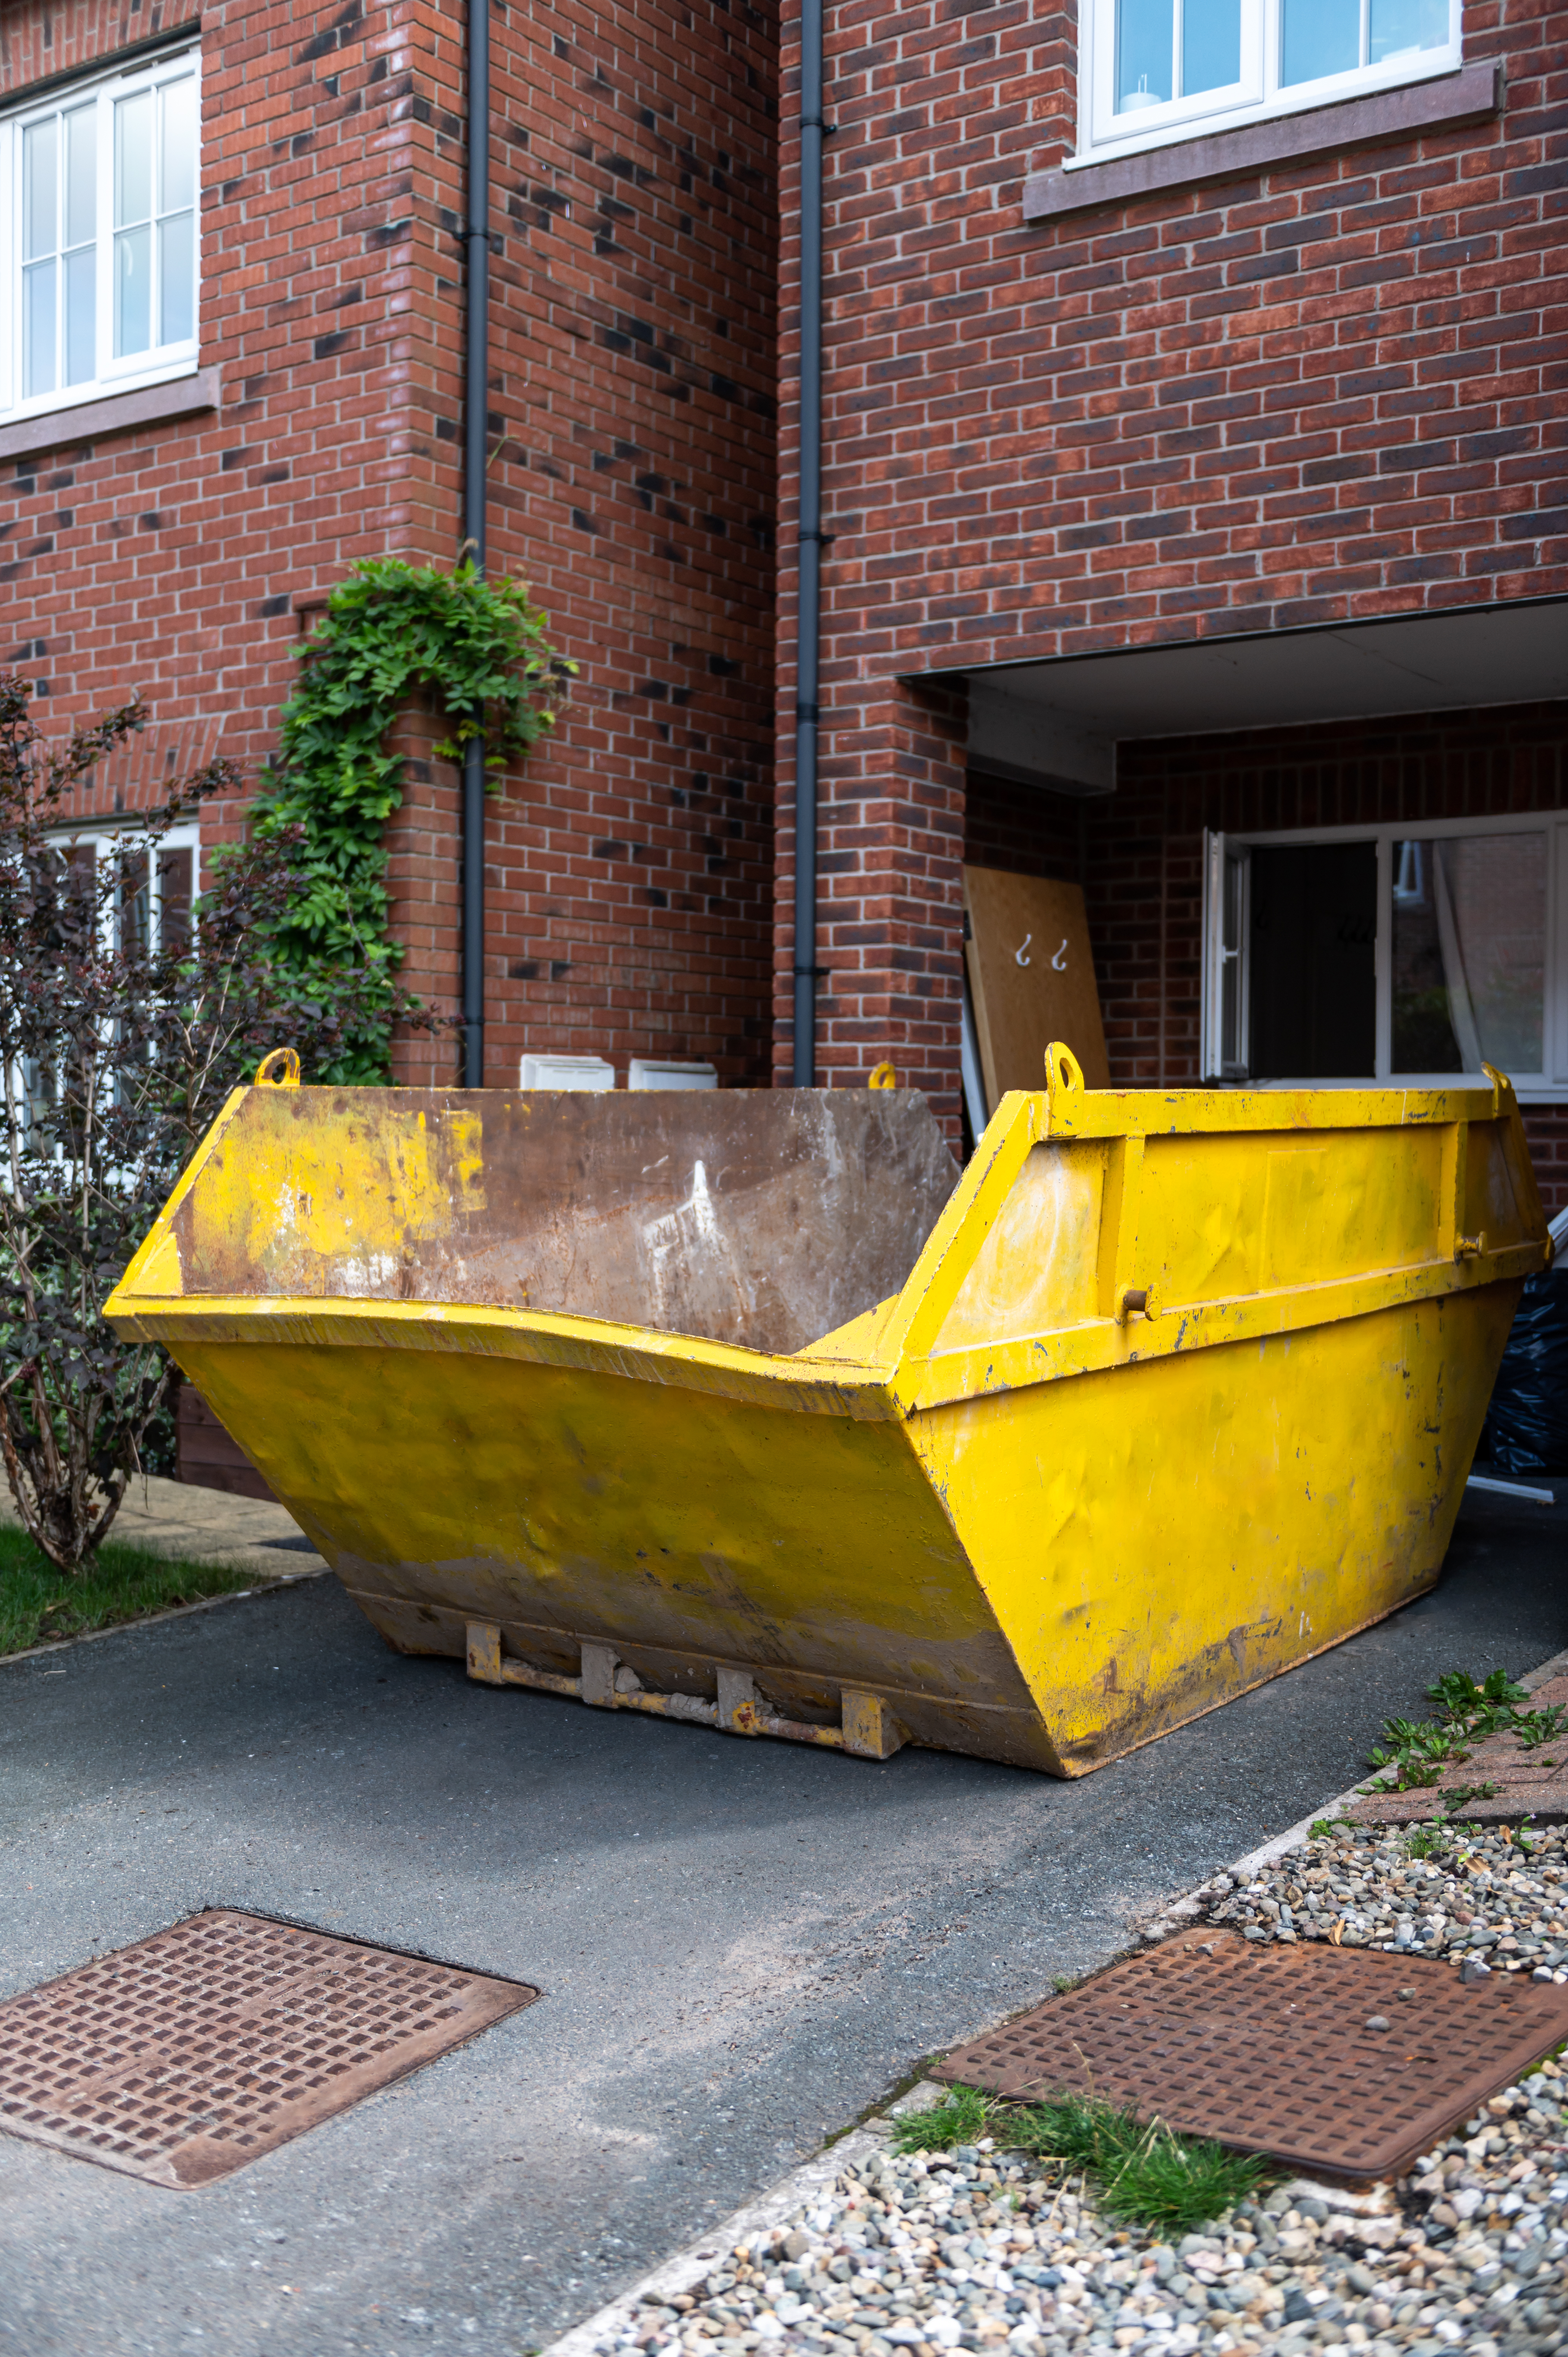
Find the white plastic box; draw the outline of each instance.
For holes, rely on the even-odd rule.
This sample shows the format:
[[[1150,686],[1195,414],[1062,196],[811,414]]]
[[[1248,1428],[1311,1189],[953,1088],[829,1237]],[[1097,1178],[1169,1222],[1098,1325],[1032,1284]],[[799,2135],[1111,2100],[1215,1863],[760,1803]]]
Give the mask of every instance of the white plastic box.
[[[520,1085],[522,1089],[599,1092],[615,1089],[615,1067],[599,1058],[544,1054],[522,1056],[520,1070]]]
[[[719,1083],[716,1069],[710,1061],[673,1061],[634,1058],[630,1060],[627,1085],[629,1090],[672,1090],[715,1089]]]

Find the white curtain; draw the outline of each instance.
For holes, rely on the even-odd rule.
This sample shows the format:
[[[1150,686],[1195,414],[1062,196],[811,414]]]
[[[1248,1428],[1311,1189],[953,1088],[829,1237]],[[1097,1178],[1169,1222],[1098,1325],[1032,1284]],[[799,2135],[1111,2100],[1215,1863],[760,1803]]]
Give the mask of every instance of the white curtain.
[[[1449,873],[1450,844],[1437,841],[1428,846],[1432,859],[1434,899],[1450,1019],[1464,1071],[1478,1072],[1484,1060],[1455,909]]]

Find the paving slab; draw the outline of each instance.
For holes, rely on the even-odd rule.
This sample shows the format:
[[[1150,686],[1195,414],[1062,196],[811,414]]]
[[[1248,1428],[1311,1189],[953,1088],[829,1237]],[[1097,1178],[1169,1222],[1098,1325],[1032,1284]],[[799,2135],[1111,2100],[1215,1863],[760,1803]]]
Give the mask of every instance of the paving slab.
[[[1353,1782],[1383,1717],[1421,1713],[1424,1685],[1445,1669],[1524,1671],[1568,1644],[1568,1595],[1559,1574],[1568,1508],[1467,1500],[1443,1587],[1379,1629],[1076,1784],[913,1749],[880,1764],[470,1684],[457,1663],[392,1655],[329,1579],[309,1581],[0,1669],[0,1996],[210,1906],[235,1907],[403,1948],[539,1986],[542,1999],[464,2048],[200,2192],[154,2188],[0,2134],[0,2343],[41,2357],[220,2350],[244,2357],[409,2357],[432,2349],[518,2357],[594,2312],[611,2293],[715,2223],[944,2051],[1121,1951],[1163,1904]]]
[[[328,1567],[287,1510],[274,1501],[257,1500],[148,1475],[134,1482],[112,1525],[110,1539],[172,1559],[229,1565],[252,1571],[260,1577],[295,1577]],[[20,1519],[7,1487],[0,1481],[0,1523],[19,1527]]]
[[[1530,1712],[1561,1711],[1565,1715],[1563,1736],[1528,1745],[1509,1729],[1479,1739],[1430,1787],[1356,1799],[1347,1813],[1360,1823],[1411,1825],[1451,1814],[1477,1824],[1517,1823],[1526,1816],[1541,1824],[1568,1823],[1568,1675],[1561,1675],[1535,1688],[1530,1695]]]

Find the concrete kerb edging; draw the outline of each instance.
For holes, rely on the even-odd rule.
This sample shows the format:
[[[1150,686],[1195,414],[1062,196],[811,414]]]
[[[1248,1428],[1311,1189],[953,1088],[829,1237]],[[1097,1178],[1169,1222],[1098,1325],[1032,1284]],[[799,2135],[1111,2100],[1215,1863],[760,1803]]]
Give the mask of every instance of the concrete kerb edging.
[[[933,2082],[924,2080],[895,2104],[887,2115],[875,2117],[791,2172],[772,2190],[714,2226],[684,2252],[653,2270],[591,2318],[550,2344],[540,2357],[587,2357],[600,2340],[624,2331],[650,2293],[671,2301],[704,2277],[716,2258],[741,2242],[751,2242],[784,2224],[793,2214],[811,2206],[812,2197],[826,2195],[845,2166],[860,2164],[886,2147],[896,2115],[927,2107],[944,2097],[948,2090]]]
[[[858,2165],[886,2147],[896,2117],[941,2101],[949,2091],[937,2082],[925,2080],[890,2107],[789,2174],[770,2190],[714,2226],[683,2252],[648,2274],[584,2322],[544,2347],[539,2357],[590,2357],[600,2341],[622,2336],[650,2293],[668,2302],[693,2288],[724,2253],[775,2230],[829,2190],[845,2166]],[[1225,1869],[1234,1879],[1256,1874],[1305,1839],[1315,1823],[1332,1816],[1360,1795],[1354,1785]],[[1387,2207],[1392,2196],[1381,2186],[1364,2193],[1299,2179],[1292,2186],[1341,2210],[1361,2213]],[[1205,1901],[1197,1890],[1168,1906],[1157,1919],[1141,1928],[1144,1943],[1163,1938],[1197,1916]],[[1519,1680],[1530,1691],[1568,1672],[1566,1649]]]
[[[66,1652],[84,1644],[145,1630],[172,1620],[207,1611],[250,1598],[328,1576],[331,1566],[324,1563],[281,1574],[271,1570],[251,1572],[252,1584],[185,1605],[167,1609],[28,1649],[0,1656],[0,1672],[15,1664]],[[202,1558],[224,1568],[224,1558]]]

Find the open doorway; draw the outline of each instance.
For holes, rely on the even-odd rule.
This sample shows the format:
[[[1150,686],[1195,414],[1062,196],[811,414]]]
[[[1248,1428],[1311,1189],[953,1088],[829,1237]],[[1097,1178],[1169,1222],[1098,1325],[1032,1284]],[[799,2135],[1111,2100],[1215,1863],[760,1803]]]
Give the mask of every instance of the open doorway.
[[[1250,1073],[1256,1081],[1373,1078],[1376,1065],[1378,857],[1375,842],[1252,848],[1250,864]]]

